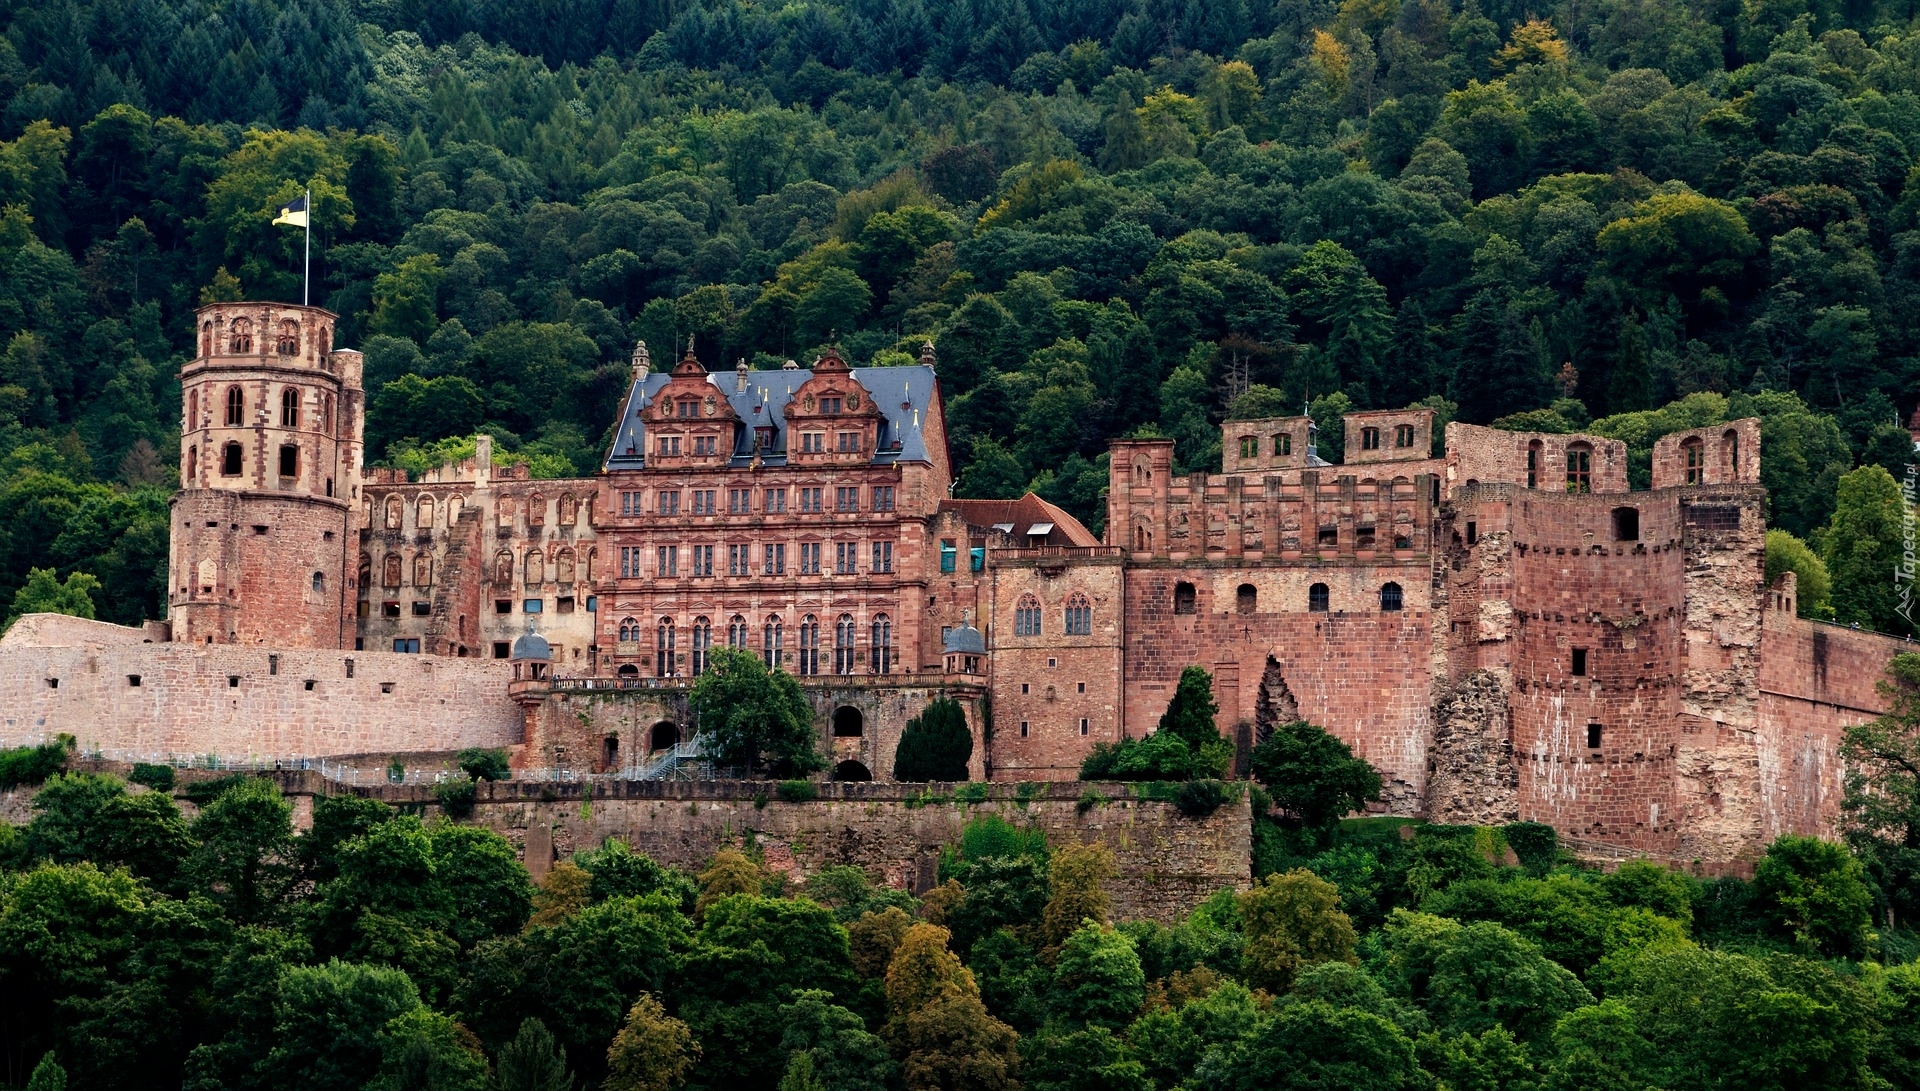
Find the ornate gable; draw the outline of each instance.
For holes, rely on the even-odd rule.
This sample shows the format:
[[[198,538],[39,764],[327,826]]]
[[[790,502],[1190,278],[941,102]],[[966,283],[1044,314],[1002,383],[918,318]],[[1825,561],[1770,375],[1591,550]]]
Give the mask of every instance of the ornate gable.
[[[655,394],[645,412],[648,436],[647,466],[651,469],[682,469],[723,467],[732,456],[739,420],[732,407],[708,378],[707,370],[694,355],[691,339],[685,354],[672,368],[668,382]]]
[[[851,367],[831,348],[827,354],[813,363],[810,378],[798,388],[782,410],[787,424],[787,452],[789,465],[817,465],[822,466],[864,464],[872,461],[883,417],[870,392],[854,377]]]

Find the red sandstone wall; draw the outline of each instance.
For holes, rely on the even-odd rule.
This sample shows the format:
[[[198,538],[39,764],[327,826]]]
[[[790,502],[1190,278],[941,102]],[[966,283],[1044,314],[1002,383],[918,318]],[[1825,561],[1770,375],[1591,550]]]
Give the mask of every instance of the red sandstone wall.
[[[505,663],[377,653],[258,649],[221,645],[143,644],[123,646],[9,648],[0,658],[0,743],[18,745],[63,732],[75,735],[82,751],[148,760],[205,755],[276,760],[383,751],[448,751],[473,746],[505,747],[520,742],[520,711],[505,697],[510,671]]]
[[[1702,460],[1695,472],[1699,480],[1691,483],[1709,485],[1758,484],[1760,480],[1760,422],[1756,417],[1670,434],[1655,440],[1651,457],[1651,488],[1658,489],[1689,484],[1688,445],[1699,444]]]
[[[995,729],[992,745],[992,777],[997,780],[1076,780],[1079,766],[1095,742],[1116,742],[1121,736],[1121,656],[1125,621],[1121,562],[1118,554],[1049,556],[1010,551],[990,557],[989,578],[993,642],[990,661]],[[1064,634],[1064,606],[1073,594],[1084,595],[1091,607],[1091,636]],[[1038,637],[1018,634],[1015,611],[1028,596],[1040,605],[1041,632]]]
[[[1571,444],[1584,443],[1590,448],[1590,493],[1620,493],[1628,491],[1626,445],[1620,441],[1584,434],[1562,435],[1514,432],[1453,422],[1445,430],[1448,491],[1474,483],[1508,483],[1557,493],[1567,491],[1567,450]],[[1533,485],[1529,486],[1529,450],[1534,452]]]

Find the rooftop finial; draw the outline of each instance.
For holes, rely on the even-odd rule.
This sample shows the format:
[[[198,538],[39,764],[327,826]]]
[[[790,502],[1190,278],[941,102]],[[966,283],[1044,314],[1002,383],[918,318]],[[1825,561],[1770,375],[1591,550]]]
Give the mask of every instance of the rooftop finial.
[[[650,355],[644,340],[637,340],[631,357],[633,374],[636,379],[645,375],[650,369]]]
[[[739,357],[735,369],[737,381],[736,393],[744,393],[748,391],[750,383],[750,369],[745,357]]]
[[[685,355],[688,357],[694,357],[695,335],[690,333],[687,344]]]
[[[937,360],[934,342],[930,338],[923,342],[920,353],[920,363],[931,370],[935,368]]]

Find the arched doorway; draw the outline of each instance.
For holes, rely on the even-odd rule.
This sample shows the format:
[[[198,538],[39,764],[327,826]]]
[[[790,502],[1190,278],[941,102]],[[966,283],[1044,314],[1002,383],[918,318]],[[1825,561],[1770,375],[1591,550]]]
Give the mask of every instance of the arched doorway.
[[[650,753],[671,749],[679,743],[680,734],[678,726],[671,722],[662,721],[654,725],[649,732],[648,743]]]
[[[834,711],[832,722],[832,733],[834,738],[858,738],[864,735],[863,717],[859,710],[851,706],[841,706]]]
[[[624,664],[619,667],[617,673],[621,679],[636,678],[639,673],[636,666],[632,664]]]
[[[847,760],[838,763],[834,769],[833,777],[834,781],[859,782],[864,782],[873,780],[871,772],[863,763],[855,760]]]

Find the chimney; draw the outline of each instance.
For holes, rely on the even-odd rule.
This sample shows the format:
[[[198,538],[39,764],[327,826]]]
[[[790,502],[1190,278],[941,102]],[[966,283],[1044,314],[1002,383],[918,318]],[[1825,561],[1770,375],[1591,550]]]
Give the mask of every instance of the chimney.
[[[924,342],[920,352],[920,363],[930,370],[934,370],[936,366],[936,356],[934,343],[929,339]]]
[[[792,359],[788,359],[783,363],[782,370],[798,370],[798,365],[796,361]]]
[[[631,356],[632,374],[635,381],[642,379],[650,370],[650,356],[644,340],[638,340]]]
[[[491,480],[492,458],[492,440],[490,434],[476,434],[476,451],[475,460],[477,481],[484,487]]]

